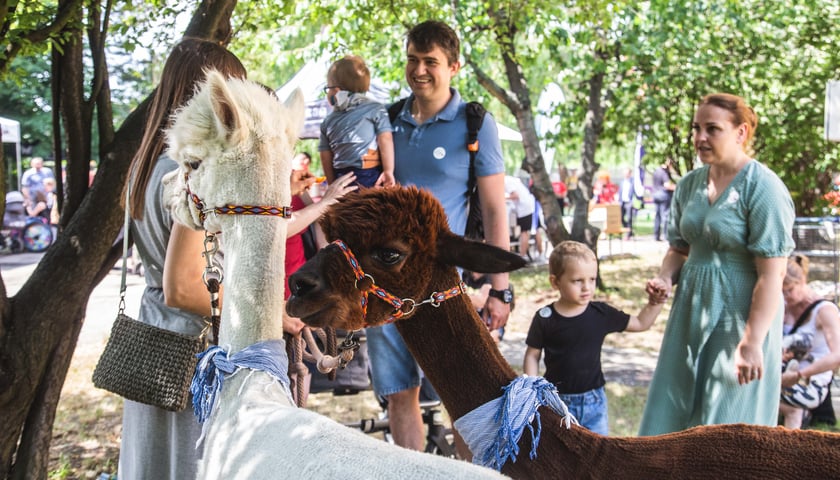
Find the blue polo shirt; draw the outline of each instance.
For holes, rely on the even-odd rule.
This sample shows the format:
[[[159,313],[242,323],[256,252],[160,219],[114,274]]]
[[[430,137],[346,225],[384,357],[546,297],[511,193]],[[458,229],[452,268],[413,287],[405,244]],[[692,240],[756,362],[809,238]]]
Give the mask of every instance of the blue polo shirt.
[[[395,154],[395,178],[401,185],[412,185],[429,190],[442,204],[447,215],[450,228],[454,233],[461,235],[465,232],[468,208],[468,198],[467,193],[470,157],[466,147],[467,139],[466,104],[456,90],[450,88],[452,98],[442,111],[419,126],[410,114],[415,95],[410,96],[393,122],[393,138]],[[480,148],[475,161],[476,177],[504,173],[505,169],[497,127],[491,114],[487,113],[478,134]]]

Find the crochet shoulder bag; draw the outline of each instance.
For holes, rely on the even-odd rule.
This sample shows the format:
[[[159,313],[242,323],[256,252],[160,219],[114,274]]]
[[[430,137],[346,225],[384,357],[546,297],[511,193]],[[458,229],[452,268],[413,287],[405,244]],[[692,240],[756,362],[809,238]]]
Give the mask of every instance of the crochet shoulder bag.
[[[106,346],[94,370],[92,379],[95,386],[109,391],[130,400],[159,407],[171,411],[181,411],[187,407],[190,395],[189,388],[197,361],[197,355],[207,347],[207,334],[210,329],[210,322],[200,336],[191,336],[164,329],[135,320],[124,313],[125,307],[126,282],[129,227],[129,197],[127,188],[125,216],[119,309]]]

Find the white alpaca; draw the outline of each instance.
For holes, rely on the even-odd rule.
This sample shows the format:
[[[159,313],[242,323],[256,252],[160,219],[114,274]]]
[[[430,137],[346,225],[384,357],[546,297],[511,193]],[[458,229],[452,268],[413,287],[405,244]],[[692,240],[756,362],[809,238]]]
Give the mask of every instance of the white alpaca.
[[[286,220],[274,216],[204,213],[195,205],[198,200],[205,210],[227,205],[283,207],[290,204],[290,162],[296,137],[303,120],[303,99],[298,91],[283,105],[258,84],[234,79],[227,80],[212,71],[193,100],[178,113],[168,135],[169,155],[180,165],[165,181],[174,219],[196,229],[222,233],[225,254],[224,265],[225,296],[221,320],[219,345],[232,355],[253,344],[271,340],[282,341],[283,290]],[[416,478],[500,478],[496,472],[467,463],[398,448],[341,425],[321,415],[293,406],[286,386],[266,372],[250,369],[227,377],[205,428],[203,464],[199,468],[199,479],[338,478],[349,479]]]

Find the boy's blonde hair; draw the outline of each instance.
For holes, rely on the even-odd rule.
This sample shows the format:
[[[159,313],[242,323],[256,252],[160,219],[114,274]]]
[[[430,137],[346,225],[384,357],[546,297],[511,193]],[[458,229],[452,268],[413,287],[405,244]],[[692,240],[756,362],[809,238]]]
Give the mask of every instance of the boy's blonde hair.
[[[370,82],[370,72],[364,61],[361,57],[354,55],[348,55],[334,62],[330,67],[327,74],[327,82],[329,86],[334,86],[346,91],[357,93],[364,93],[369,90]]]
[[[569,240],[562,242],[554,248],[549,258],[549,273],[559,278],[564,273],[569,260],[574,259],[581,261],[597,262],[597,259],[593,251],[583,243]]]

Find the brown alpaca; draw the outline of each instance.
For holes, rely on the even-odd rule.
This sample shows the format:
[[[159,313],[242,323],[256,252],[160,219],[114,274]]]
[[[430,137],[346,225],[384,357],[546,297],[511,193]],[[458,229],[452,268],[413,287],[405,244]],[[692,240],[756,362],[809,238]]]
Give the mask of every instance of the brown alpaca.
[[[637,478],[836,478],[840,473],[840,434],[743,425],[702,426],[676,433],[652,437],[604,437],[577,426],[567,429],[560,416],[544,406],[540,410],[543,429],[535,460],[529,459],[530,434],[523,434],[517,459],[504,465],[502,473],[522,479]],[[455,265],[472,271],[497,272],[521,267],[512,254],[484,244],[468,241],[450,232],[441,205],[427,192],[413,188],[399,189],[371,189],[352,194],[331,209],[320,222],[329,240],[341,239],[356,256],[362,269],[377,285],[399,299],[414,299],[419,303],[434,293],[447,291],[459,283]],[[482,404],[500,397],[503,388],[517,376],[499,352],[466,296],[460,295],[441,302],[438,308],[421,304],[398,320],[396,324],[408,347],[436,389],[454,421]],[[364,316],[357,283],[352,269],[339,247],[333,246],[324,249],[291,277],[293,295],[287,304],[287,311],[310,325],[354,329],[383,323],[395,311],[392,305],[371,294]]]

